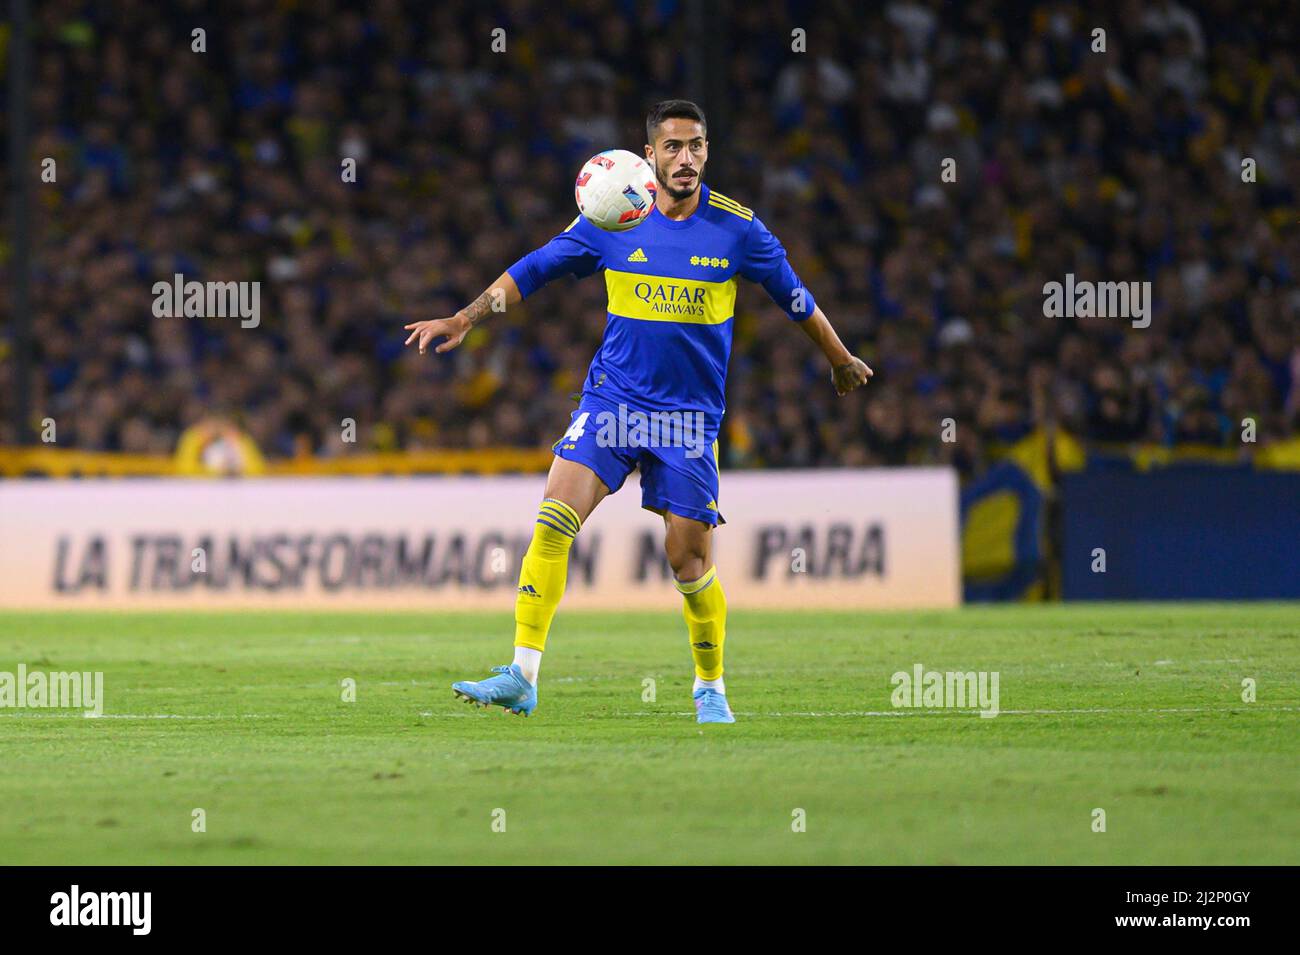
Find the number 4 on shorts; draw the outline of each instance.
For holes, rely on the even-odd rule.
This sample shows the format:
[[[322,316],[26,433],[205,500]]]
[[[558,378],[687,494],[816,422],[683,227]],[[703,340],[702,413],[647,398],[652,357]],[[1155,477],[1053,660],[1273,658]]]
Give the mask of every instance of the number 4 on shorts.
[[[572,423],[563,436],[563,441],[575,441],[581,437],[584,433],[586,420],[589,416],[590,412],[582,412]]]

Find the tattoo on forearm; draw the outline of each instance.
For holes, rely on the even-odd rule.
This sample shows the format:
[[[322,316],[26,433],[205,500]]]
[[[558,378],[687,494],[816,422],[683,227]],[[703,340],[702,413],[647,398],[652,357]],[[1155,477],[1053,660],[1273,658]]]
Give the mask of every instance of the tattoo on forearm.
[[[486,315],[491,311],[492,295],[492,290],[486,290],[462,311],[468,318],[473,327]]]

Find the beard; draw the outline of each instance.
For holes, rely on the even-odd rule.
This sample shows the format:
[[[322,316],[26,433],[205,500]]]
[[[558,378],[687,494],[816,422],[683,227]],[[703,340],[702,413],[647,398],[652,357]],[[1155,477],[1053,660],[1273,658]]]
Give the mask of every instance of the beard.
[[[671,179],[666,173],[665,168],[657,165],[655,171],[659,186],[671,197],[676,200],[680,200],[690,197],[699,187],[702,175],[702,169],[695,169],[695,175],[690,179],[688,184],[682,184]]]

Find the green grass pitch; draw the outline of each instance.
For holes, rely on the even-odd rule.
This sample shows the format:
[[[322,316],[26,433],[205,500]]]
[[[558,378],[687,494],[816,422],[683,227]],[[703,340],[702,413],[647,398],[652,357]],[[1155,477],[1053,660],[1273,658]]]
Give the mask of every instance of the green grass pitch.
[[[0,708],[0,861],[11,864],[537,863],[1000,864],[1298,864],[1300,855],[1300,608],[1296,604],[1151,605],[981,607],[922,613],[731,613],[726,675],[737,724],[697,726],[689,696],[689,650],[678,613],[560,613],[550,639],[537,714],[528,720],[454,702],[449,683],[510,659],[509,614],[212,613],[0,613],[0,669],[104,671],[105,718],[52,710]],[[919,663],[929,670],[998,671],[1001,715],[991,719],[953,710],[892,710],[890,677]],[[356,680],[356,702],[340,699],[345,678]],[[1256,702],[1241,699],[1245,678],[1257,681]],[[206,832],[192,832],[194,809],[206,814]],[[1093,832],[1093,810],[1106,813],[1106,832]],[[804,810],[806,832],[791,831],[797,808]],[[656,680],[655,700],[643,700],[645,678]]]

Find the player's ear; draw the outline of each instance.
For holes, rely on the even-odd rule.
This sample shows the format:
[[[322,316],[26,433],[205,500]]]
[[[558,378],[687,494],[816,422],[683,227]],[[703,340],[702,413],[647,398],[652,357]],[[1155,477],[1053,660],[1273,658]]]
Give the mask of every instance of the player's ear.
[[[644,146],[645,152],[645,158],[649,161],[653,161],[654,152],[654,148],[651,144],[647,144]]]

